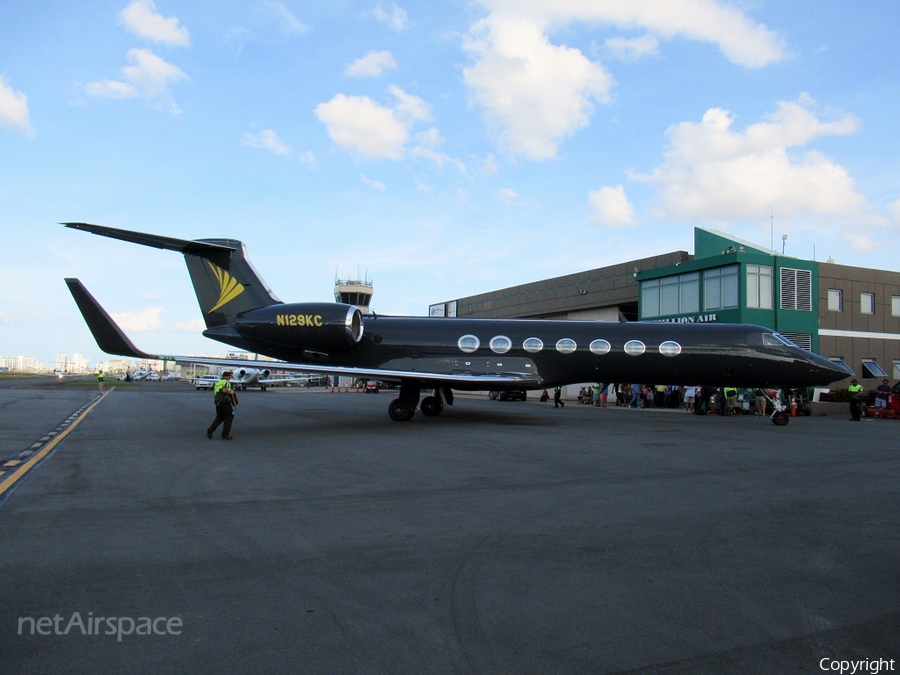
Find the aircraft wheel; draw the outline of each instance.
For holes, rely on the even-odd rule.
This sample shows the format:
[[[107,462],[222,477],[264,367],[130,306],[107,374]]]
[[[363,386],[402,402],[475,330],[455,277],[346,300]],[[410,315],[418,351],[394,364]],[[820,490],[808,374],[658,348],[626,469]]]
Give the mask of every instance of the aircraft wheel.
[[[389,416],[394,421],[409,421],[413,417],[415,410],[402,406],[399,399],[394,399],[389,405]]]
[[[773,423],[778,426],[784,426],[788,424],[790,417],[786,411],[780,411],[773,413],[772,418],[771,417]]]
[[[435,396],[428,396],[421,401],[420,408],[422,413],[427,416],[437,416],[442,412],[443,406],[440,400]]]

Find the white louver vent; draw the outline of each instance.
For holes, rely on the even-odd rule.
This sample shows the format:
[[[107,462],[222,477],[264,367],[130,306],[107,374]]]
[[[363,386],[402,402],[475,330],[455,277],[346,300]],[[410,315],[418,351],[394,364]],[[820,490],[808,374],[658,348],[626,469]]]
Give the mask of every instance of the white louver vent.
[[[781,268],[780,273],[781,288],[780,299],[780,305],[782,309],[790,309],[802,311],[812,311],[812,272],[808,270]]]
[[[782,335],[799,347],[807,351],[812,351],[812,335],[810,334],[799,333],[783,332]]]

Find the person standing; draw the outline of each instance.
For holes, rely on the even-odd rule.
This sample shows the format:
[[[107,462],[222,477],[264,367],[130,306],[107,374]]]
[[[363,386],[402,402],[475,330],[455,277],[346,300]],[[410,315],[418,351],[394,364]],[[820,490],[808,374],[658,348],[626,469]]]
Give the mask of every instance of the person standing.
[[[103,370],[100,370],[97,377],[99,392],[103,393],[104,389],[105,379],[105,374]]]
[[[767,409],[767,398],[763,388],[756,388],[754,391],[755,402],[754,407],[754,414],[757,416],[765,416]]]
[[[875,405],[879,407],[887,407],[892,390],[888,379],[883,379],[882,383],[876,388],[875,393],[876,391]]]
[[[221,423],[223,425],[222,440],[232,440],[231,431],[234,415],[234,407],[237,403],[236,395],[230,383],[232,375],[231,371],[224,371],[219,381],[213,387],[215,406],[217,415],[213,423],[207,430],[206,434],[208,439],[212,439],[214,432]]]
[[[554,408],[563,407],[565,405],[561,398],[561,386],[557,386],[554,390]]]
[[[738,414],[737,402],[738,388],[731,386],[727,386],[723,388],[723,392],[725,400],[725,416],[730,416]]]
[[[859,385],[857,380],[854,377],[847,389],[850,399],[849,405],[851,416],[851,421],[861,421],[861,412],[862,402],[865,396],[863,392],[863,387]]]
[[[684,406],[685,412],[690,413],[694,413],[694,406],[696,387],[691,385],[689,385],[684,387]]]

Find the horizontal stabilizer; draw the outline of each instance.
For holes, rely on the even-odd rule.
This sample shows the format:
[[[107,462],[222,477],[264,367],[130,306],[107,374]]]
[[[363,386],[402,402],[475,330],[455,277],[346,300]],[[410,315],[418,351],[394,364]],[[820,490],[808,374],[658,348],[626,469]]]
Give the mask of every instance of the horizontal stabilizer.
[[[78,279],[66,278],[65,281],[100,349],[110,354],[139,358],[154,358],[153,356],[138,349],[134,345],[119,327]]]
[[[178,251],[187,254],[213,258],[226,257],[236,250],[239,245],[231,246],[200,241],[195,241],[137,232],[80,222],[67,222],[62,224],[70,228],[85,231],[99,235],[161,249]]]

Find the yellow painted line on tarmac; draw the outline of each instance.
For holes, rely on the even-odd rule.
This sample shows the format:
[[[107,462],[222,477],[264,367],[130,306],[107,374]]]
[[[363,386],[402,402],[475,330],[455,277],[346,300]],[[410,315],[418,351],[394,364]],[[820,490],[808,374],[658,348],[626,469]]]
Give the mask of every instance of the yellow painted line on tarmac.
[[[49,454],[56,446],[60,442],[109,394],[115,389],[113,387],[99,397],[75,419],[71,423],[65,430],[61,432],[50,442],[26,462],[20,466],[7,478],[0,483],[0,497],[10,489],[21,479],[39,462]],[[10,466],[12,462],[8,462],[3,466]],[[15,464],[20,463],[16,459]]]

